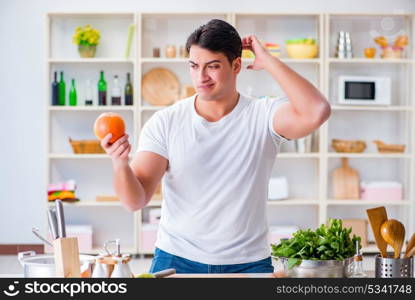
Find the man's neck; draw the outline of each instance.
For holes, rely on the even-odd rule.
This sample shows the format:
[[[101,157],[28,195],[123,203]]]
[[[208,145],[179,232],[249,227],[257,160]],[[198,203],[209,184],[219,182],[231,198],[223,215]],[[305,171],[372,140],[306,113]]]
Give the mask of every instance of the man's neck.
[[[197,94],[195,101],[195,109],[198,114],[205,119],[210,122],[214,122],[218,121],[233,110],[238,103],[239,99],[239,94],[236,90],[228,96],[213,100],[204,100],[199,96]]]

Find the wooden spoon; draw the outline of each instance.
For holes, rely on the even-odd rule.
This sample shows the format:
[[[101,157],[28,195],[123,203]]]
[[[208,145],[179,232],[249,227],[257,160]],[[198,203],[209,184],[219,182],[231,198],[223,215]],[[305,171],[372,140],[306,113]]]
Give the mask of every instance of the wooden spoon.
[[[415,251],[415,233],[414,233],[408,242],[405,254],[405,257],[409,257],[413,255],[414,255]],[[413,252],[412,253],[412,254],[409,253]]]
[[[394,219],[389,219],[382,224],[381,229],[381,235],[386,242],[393,247],[394,251],[394,257],[395,259],[400,258],[400,256],[404,242],[405,234],[405,229],[402,223]]]
[[[380,229],[382,224],[388,219],[385,207],[381,206],[382,207],[371,208],[373,209],[367,209],[367,213],[368,217],[373,233],[376,243],[381,255],[381,257],[386,258],[387,256],[387,243],[382,237],[380,233]]]

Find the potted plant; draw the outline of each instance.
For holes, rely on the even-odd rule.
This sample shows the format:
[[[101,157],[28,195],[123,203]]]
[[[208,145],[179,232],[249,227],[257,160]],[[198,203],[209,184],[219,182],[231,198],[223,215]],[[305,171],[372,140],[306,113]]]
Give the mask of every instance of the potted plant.
[[[73,43],[78,45],[78,49],[79,53],[82,58],[88,58],[95,57],[96,50],[96,46],[99,44],[100,34],[99,30],[95,29],[89,25],[85,25],[84,27],[78,26],[75,30],[73,37]]]

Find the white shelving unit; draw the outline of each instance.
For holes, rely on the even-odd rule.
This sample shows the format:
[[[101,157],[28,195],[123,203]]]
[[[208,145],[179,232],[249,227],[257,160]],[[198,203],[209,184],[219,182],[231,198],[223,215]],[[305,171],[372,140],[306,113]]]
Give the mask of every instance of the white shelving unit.
[[[323,128],[322,137],[327,143],[323,150],[324,167],[328,176],[326,192],[321,204],[326,212],[325,217],[331,217],[366,218],[365,210],[371,207],[386,206],[390,218],[396,218],[402,221],[406,227],[408,232],[414,232],[414,223],[415,197],[413,188],[414,170],[414,140],[410,133],[414,127],[414,96],[413,83],[414,57],[412,44],[414,36],[413,14],[392,14],[388,15],[368,14],[326,14],[325,19],[325,30],[326,34],[325,51],[325,79],[326,83],[324,92],[332,105],[332,116]],[[395,180],[403,183],[404,193],[404,201],[393,201],[333,200],[330,189],[330,174],[335,166],[340,166],[340,157],[348,157],[353,168],[357,169],[362,181],[379,180]],[[337,104],[337,90],[336,84],[337,76],[342,74],[353,75],[386,75],[392,77],[392,105],[386,107],[364,106],[341,106]],[[379,53],[380,49],[373,40],[376,36],[385,35],[380,29],[383,20],[388,22],[396,27],[389,30],[387,38],[390,42],[392,35],[407,34],[412,41],[401,59],[364,58],[363,47],[375,47]],[[334,153],[330,146],[331,138],[358,139],[365,140],[368,146],[365,152],[354,154]],[[339,59],[334,57],[337,34],[339,30],[349,31],[352,38],[354,58],[350,59]],[[405,153],[391,154],[378,154],[372,142],[375,138],[391,143],[402,143],[407,145]],[[372,244],[363,249],[363,252],[378,252],[376,246]],[[370,129],[372,124],[376,124],[376,129]],[[346,125],[348,121],[352,123],[350,127]],[[376,57],[380,57],[377,52]]]
[[[213,18],[221,18],[233,24],[241,35],[255,34],[264,41],[283,45],[288,38],[312,37],[318,41],[319,55],[314,59],[289,59],[282,46],[281,60],[302,74],[323,92],[332,104],[332,117],[313,135],[314,141],[312,153],[296,153],[293,142],[287,143],[277,157],[273,176],[286,176],[290,183],[290,199],[268,202],[270,225],[290,224],[313,228],[326,221],[328,217],[365,218],[365,209],[385,204],[393,217],[403,220],[410,232],[414,231],[415,197],[413,184],[415,164],[414,154],[415,140],[410,134],[415,127],[415,105],[413,89],[414,79],[414,63],[413,46],[408,47],[405,58],[392,60],[362,58],[362,47],[373,46],[370,38],[364,39],[364,30],[372,30],[374,25],[382,18],[389,17],[410,34],[410,46],[414,40],[413,15],[309,14],[270,13],[262,14],[228,13],[142,13],[130,12],[120,13],[80,12],[76,13],[49,13],[46,17],[45,33],[46,39],[45,67],[46,155],[46,182],[58,182],[74,178],[78,185],[77,196],[81,198],[80,202],[66,204],[68,223],[92,223],[96,234],[92,253],[98,253],[104,240],[122,237],[123,251],[138,254],[153,254],[150,250],[141,248],[142,226],[148,209],[161,207],[162,199],[153,199],[144,210],[130,214],[117,202],[95,202],[95,196],[105,194],[115,194],[112,187],[112,169],[109,157],[104,154],[72,154],[67,136],[76,139],[93,139],[92,123],[98,115],[106,111],[116,111],[124,117],[133,147],[131,155],[133,158],[141,128],[152,114],[164,108],[148,104],[141,96],[141,77],[153,67],[164,67],[174,71],[182,84],[190,84],[186,58],[165,58],[164,45],[184,46],[188,34],[198,26]],[[98,80],[100,69],[105,71],[109,92],[111,88],[111,75],[131,73],[134,89],[134,106],[93,106],[59,107],[50,105],[50,84],[54,70],[63,70],[68,88],[71,76],[77,79],[78,103],[83,101],[82,82],[87,78]],[[390,179],[403,179],[405,191],[405,201],[378,202],[358,200],[333,200],[330,190],[332,168],[338,166],[341,156],[350,158],[352,166],[362,172],[362,178],[375,179],[374,162],[381,162],[391,170]],[[333,81],[341,72],[360,73],[363,67],[366,72],[391,73],[399,78],[399,86],[394,89],[394,104],[388,107],[356,106],[341,106],[336,103]],[[402,154],[379,154],[372,148],[363,153],[353,154],[334,153],[330,146],[332,138],[353,133],[353,138],[360,139],[360,132],[352,131],[342,125],[346,120],[353,120],[349,126],[370,125],[370,121],[380,117],[388,123],[384,127],[391,126],[390,131],[400,133],[398,142],[407,144],[407,151]],[[76,26],[89,24],[101,30],[102,35],[96,58],[86,59],[79,58],[75,45],[71,44],[71,37]],[[238,85],[241,92],[257,96],[283,94],[277,84],[264,72],[243,71],[240,75]],[[334,58],[333,53],[336,34],[340,27],[350,31],[356,43],[355,52],[356,58],[345,60]],[[130,24],[136,25],[133,47],[129,58],[123,58],[127,36],[127,29]],[[376,128],[361,131],[365,139],[376,133]],[[161,57],[152,58],[153,47],[160,47]],[[373,245],[369,245],[364,251],[375,252]],[[243,65],[251,63],[253,59],[243,59]],[[379,136],[386,141],[390,136]],[[108,222],[113,213],[114,219]]]
[[[45,71],[46,97],[45,101],[46,115],[46,182],[60,182],[75,178],[78,188],[76,194],[82,200],[75,203],[65,203],[67,224],[91,224],[94,230],[93,239],[93,249],[90,253],[97,253],[102,250],[104,241],[121,237],[123,251],[137,254],[136,233],[135,227],[137,215],[129,213],[117,202],[95,202],[95,196],[105,194],[114,195],[111,178],[111,165],[109,156],[104,154],[73,154],[67,138],[80,139],[95,139],[93,132],[93,124],[97,116],[103,112],[114,111],[120,113],[126,121],[127,133],[131,136],[130,140],[135,146],[139,121],[136,106],[97,106],[97,95],[94,95],[94,106],[84,106],[84,85],[86,79],[90,79],[95,91],[100,69],[104,70],[108,88],[108,100],[110,95],[113,74],[119,75],[122,87],[125,83],[125,74],[130,71],[133,83],[137,77],[136,71],[137,61],[137,48],[134,44],[129,58],[125,58],[124,54],[129,24],[137,24],[137,14],[133,12],[117,13],[86,12],[72,13],[50,13],[46,15],[45,34]],[[71,43],[75,27],[90,24],[101,31],[101,40],[97,50],[96,58],[80,58],[75,45]],[[50,83],[53,77],[53,71],[64,71],[67,95],[70,87],[70,78],[75,78],[78,97],[78,106],[51,106],[51,98]],[[137,90],[135,90],[133,102],[138,103]]]

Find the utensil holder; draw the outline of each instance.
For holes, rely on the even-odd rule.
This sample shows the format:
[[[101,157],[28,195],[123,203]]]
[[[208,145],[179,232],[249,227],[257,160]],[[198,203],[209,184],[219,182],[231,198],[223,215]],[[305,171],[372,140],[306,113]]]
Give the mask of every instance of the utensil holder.
[[[391,258],[384,258],[377,254],[375,261],[375,278],[410,278],[414,277],[413,270],[414,265],[413,264],[413,256],[406,258],[401,258],[397,259]]]
[[[53,241],[54,254],[55,262],[55,267],[56,277],[71,278],[81,278],[80,269],[80,264],[79,253],[78,242],[77,238],[72,237],[70,238],[60,238]]]

